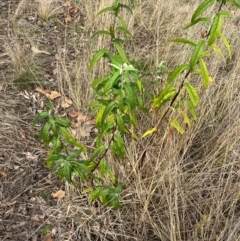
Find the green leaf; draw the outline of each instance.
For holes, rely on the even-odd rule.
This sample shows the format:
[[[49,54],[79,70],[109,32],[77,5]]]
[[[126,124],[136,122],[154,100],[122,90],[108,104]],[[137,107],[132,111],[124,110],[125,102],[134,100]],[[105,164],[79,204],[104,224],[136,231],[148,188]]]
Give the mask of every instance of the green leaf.
[[[228,52],[230,60],[232,58],[231,47],[228,41],[225,36],[221,33],[220,34],[219,33],[220,37],[224,44]]]
[[[91,173],[92,170],[96,167],[96,163],[93,161],[86,161],[80,160],[82,161],[71,161],[71,163],[73,167],[76,172],[79,170],[83,173],[81,174],[85,174],[89,173],[87,174]]]
[[[65,118],[63,118],[55,116],[55,119],[56,123],[63,127],[70,127],[71,126],[71,122]]]
[[[181,126],[179,122],[178,121],[174,119],[170,119],[170,125],[176,129],[180,134],[184,134],[185,131],[184,130]]]
[[[219,13],[222,17],[233,18],[233,16],[230,12],[223,10],[220,12]]]
[[[97,116],[96,117],[96,126],[99,127],[102,125],[102,121],[103,113],[105,112],[106,106],[103,106],[98,112]]]
[[[113,43],[116,49],[125,63],[129,63],[129,62],[126,56],[125,52],[121,46],[115,41]]]
[[[112,111],[115,107],[116,109],[116,103],[113,101],[109,103],[106,107],[103,113],[102,118],[102,124],[107,120],[107,116],[112,113]]]
[[[172,87],[170,88],[165,89],[161,92],[160,93],[157,98],[154,98],[152,104],[152,108],[159,108],[164,104],[170,100],[175,96],[176,92],[175,88]]]
[[[203,40],[201,40],[195,47],[193,52],[191,56],[189,65],[190,67],[190,71],[193,72],[195,67],[196,66],[198,62],[200,57],[202,57],[205,41]]]
[[[209,73],[205,63],[202,59],[199,60],[200,66],[200,73],[202,78],[204,89],[207,89],[209,82]]]
[[[107,167],[107,171],[106,171],[112,183],[115,183],[116,181],[115,175],[114,174],[112,170],[108,165]]]
[[[215,41],[219,35],[221,31],[222,23],[222,16],[219,14],[218,14],[214,17],[208,40],[208,46],[211,46]]]
[[[94,80],[91,85],[92,88],[95,88],[101,84],[108,79],[108,76],[102,76],[99,78],[94,79]]]
[[[175,38],[177,39],[172,39],[171,42],[180,43],[188,44],[192,46],[196,46],[197,44],[194,42],[185,38]]]
[[[115,124],[115,122],[107,122],[106,124],[105,122],[103,126],[102,124],[101,131],[98,135],[96,140],[96,144],[97,146],[101,146],[102,145],[102,141],[103,137],[105,134],[106,133],[110,132],[111,131],[112,133],[112,130]]]
[[[141,95],[143,92],[142,80],[138,78],[136,80],[137,87],[138,85],[138,89]]]
[[[121,182],[120,181],[115,189],[114,193],[117,195],[119,195],[122,191],[122,189],[123,183]]]
[[[47,111],[43,111],[37,115],[33,122],[33,126],[37,125],[35,124],[43,120],[47,120],[49,117],[49,113]]]
[[[137,101],[139,109],[144,113],[149,113],[149,111],[144,105],[144,101],[142,96],[140,95],[137,96]]]
[[[204,0],[197,8],[193,14],[191,19],[191,23],[192,22],[207,9],[216,1],[214,0]]]
[[[124,33],[130,35],[131,37],[131,33],[128,31],[126,22],[124,20],[122,17],[118,16],[118,19],[122,26],[122,29]],[[118,28],[117,28],[118,30],[120,29]]]
[[[189,68],[189,65],[187,64],[183,64],[179,65],[176,67],[175,68],[169,75],[166,86],[166,88],[171,87],[172,84],[177,77],[185,70]]]
[[[211,48],[225,60],[224,55],[222,52],[222,51],[214,42],[211,46]]]
[[[121,3],[121,8],[125,8],[127,10],[132,14],[133,13],[132,10],[129,6],[122,4]]]
[[[240,1],[238,0],[228,0],[228,3],[233,6],[240,8]]]
[[[119,70],[115,72],[111,77],[105,84],[105,86],[103,86],[103,89],[105,94],[111,89],[113,85],[117,82],[119,76],[120,77],[121,75]]]
[[[62,136],[65,138],[66,142],[67,142],[72,145],[79,148],[83,151],[86,151],[86,147],[75,139],[70,132],[66,127],[59,127],[59,130]]]
[[[117,197],[113,198],[110,202],[110,206],[112,206],[114,210],[118,210],[120,206],[119,199]]]
[[[39,136],[39,140],[43,140],[45,144],[45,147],[48,142],[49,138],[49,133],[51,129],[51,125],[48,121],[43,127],[40,132]]]
[[[188,126],[189,128],[191,125],[190,120],[186,112],[181,110],[180,111],[180,112],[182,115],[184,119],[184,124],[185,122]]]
[[[188,109],[194,120],[197,121],[196,108],[191,101],[187,101],[187,103]]]
[[[70,184],[75,184],[73,180],[72,181],[73,168],[70,162],[65,162],[65,165],[58,170],[58,174],[61,178],[65,178]]]
[[[111,60],[111,63],[119,67],[120,69],[124,63],[124,62],[121,57],[120,55],[109,55],[109,59]]]
[[[112,152],[116,154],[118,156],[123,159],[125,155],[125,147],[124,142],[121,136],[116,134],[114,136],[114,141],[111,146],[110,148]]]
[[[90,200],[91,201],[96,200],[101,194],[102,188],[98,187],[90,194],[89,198]]]
[[[87,150],[85,146],[81,143],[78,141],[74,139],[74,140],[70,142],[73,146],[80,148],[82,151],[86,151]]]
[[[198,93],[195,87],[194,87],[189,83],[185,83],[184,85],[187,92],[192,103],[195,107],[197,106],[200,100],[198,94]]]
[[[184,29],[186,29],[200,22],[206,23],[210,23],[210,19],[206,17],[201,17],[203,18],[197,18],[186,26]]]
[[[99,15],[106,12],[110,12],[114,11],[114,7],[107,7],[105,8],[100,11],[99,11],[97,15]]]
[[[108,50],[104,48],[105,49],[102,49],[96,52],[93,56],[93,57],[90,62],[89,70],[92,71],[93,67],[98,60],[110,52]]]
[[[100,146],[96,148],[92,154],[91,153],[90,160],[92,161],[96,158],[98,158],[106,149],[107,148],[103,145],[100,145]]]
[[[125,133],[126,131],[126,130],[123,118],[121,115],[122,114],[117,114],[116,117],[117,125],[118,129],[121,133]]]
[[[142,138],[146,137],[146,136],[150,135],[156,131],[158,129],[155,128],[154,128],[147,130],[142,136]]]
[[[126,95],[127,102],[129,106],[130,111],[131,110],[135,109],[136,105],[136,98],[134,89],[133,89],[134,87],[132,86],[130,81],[125,79],[124,90],[126,91],[127,97]]]
[[[63,163],[65,160],[66,158],[67,157],[58,153],[54,153],[50,152],[46,160],[47,166],[49,168],[51,168],[53,163],[56,164],[56,162],[58,163],[57,167]]]
[[[111,36],[110,32],[105,30],[100,30],[96,32],[92,35],[91,39],[93,39],[98,36],[101,35],[107,35]]]
[[[109,32],[112,39],[115,39],[115,26],[112,24],[110,24],[109,28]]]
[[[75,160],[78,156],[79,158],[79,156],[82,152],[82,150],[80,149],[78,150],[77,150],[73,152],[70,154],[68,154],[66,161],[70,161]]]
[[[171,87],[171,86],[176,78],[185,70],[189,68],[189,65],[187,64],[182,64],[176,67],[175,68],[169,75],[165,89],[166,87],[166,89],[170,87]]]
[[[99,166],[99,170],[101,177],[104,177],[107,171],[107,166],[106,159],[104,158],[102,159],[101,160]]]
[[[51,139],[52,145],[52,151],[53,153],[57,153],[61,152],[61,151],[63,148],[63,146],[60,140],[59,136],[53,136],[52,141]]]

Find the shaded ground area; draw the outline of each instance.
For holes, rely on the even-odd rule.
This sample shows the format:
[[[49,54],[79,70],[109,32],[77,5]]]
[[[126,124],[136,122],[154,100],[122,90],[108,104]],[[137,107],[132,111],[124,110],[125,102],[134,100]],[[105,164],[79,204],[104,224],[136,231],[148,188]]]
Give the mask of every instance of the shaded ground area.
[[[46,86],[57,86],[53,82],[55,77],[53,71],[56,67],[54,60],[58,43],[62,43],[64,38],[60,36],[56,25],[52,22],[45,23],[35,13],[31,11],[34,6],[34,3],[29,7],[25,0],[20,2],[25,5],[20,8],[19,1],[1,1],[0,6],[0,144],[0,240],[18,241],[23,240],[43,240],[52,229],[54,225],[47,215],[47,209],[55,206],[57,201],[52,198],[50,194],[61,188],[61,184],[58,179],[51,175],[44,165],[44,161],[47,151],[37,142],[37,133],[39,129],[32,129],[32,122],[39,109],[42,109],[44,100],[32,98],[35,93],[31,90],[39,81]],[[39,72],[39,76],[36,77],[24,75],[24,70],[22,76],[15,72],[18,63],[13,63],[15,53],[16,57],[23,57],[20,61],[24,61],[24,57],[31,58],[32,54],[31,43],[28,36],[32,32],[35,36],[35,44],[38,43],[50,54],[45,54],[39,64],[45,72]],[[63,7],[58,16],[58,27],[65,28],[63,11],[67,9]],[[6,51],[6,46],[12,48],[13,59]],[[34,85],[29,84],[31,77]],[[22,51],[23,56],[17,56]],[[21,22],[17,22],[20,15]],[[35,65],[34,58],[31,64]],[[62,6],[63,0],[58,5]],[[65,227],[67,232],[69,227]],[[25,87],[29,88],[26,92]],[[48,240],[52,240],[49,236]],[[22,25],[19,29],[19,24]],[[81,19],[80,15],[77,16]]]

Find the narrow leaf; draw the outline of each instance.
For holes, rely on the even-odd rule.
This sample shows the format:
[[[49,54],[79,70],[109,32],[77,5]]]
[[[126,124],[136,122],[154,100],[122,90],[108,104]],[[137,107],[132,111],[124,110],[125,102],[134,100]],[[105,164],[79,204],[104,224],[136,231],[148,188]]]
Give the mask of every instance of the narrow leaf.
[[[194,87],[189,83],[185,83],[184,85],[187,92],[191,101],[194,106],[197,106],[200,100],[198,94],[198,93],[195,87]]]
[[[142,138],[146,137],[146,136],[150,135],[156,131],[157,129],[156,128],[152,128],[152,129],[146,131],[142,136]]]
[[[185,131],[184,130],[181,126],[179,122],[178,121],[174,119],[170,119],[170,125],[176,129],[180,134],[184,134]]]
[[[185,70],[189,68],[189,65],[187,64],[182,64],[176,67],[175,68],[169,75],[167,82],[166,87],[167,88],[171,87],[172,84],[177,77]]]
[[[105,30],[100,30],[96,32],[92,35],[91,39],[93,39],[98,36],[101,35],[107,35],[111,36],[110,32]]]
[[[223,17],[232,18],[233,18],[233,15],[229,12],[224,10],[218,13]]]
[[[204,89],[207,89],[209,82],[209,73],[205,63],[202,59],[199,60],[200,66],[200,70],[202,71],[200,71],[203,83]]]
[[[37,125],[35,124],[38,123],[40,121],[44,120],[48,120],[47,119],[49,115],[50,114],[46,111],[43,111],[37,115],[33,122],[33,126]]]
[[[228,0],[228,3],[233,6],[240,8],[240,1],[238,0]]]
[[[182,115],[184,119],[184,124],[185,122],[188,126],[189,128],[191,125],[190,120],[186,112],[184,111],[180,111],[180,112]]]
[[[220,37],[224,44],[228,52],[230,60],[232,58],[231,47],[228,41],[225,36],[221,33],[220,34],[219,33]]]
[[[221,49],[214,43],[211,45],[211,48],[225,60],[225,58],[223,53]]]
[[[197,18],[186,26],[184,29],[186,29],[198,23],[199,22],[210,23],[210,19],[205,17],[201,17],[203,18]]]
[[[196,108],[192,103],[191,101],[187,101],[187,103],[188,109],[190,113],[194,119],[196,121],[197,121]]]
[[[175,96],[176,92],[175,88],[170,88],[163,90],[158,96],[158,97],[153,99],[152,108],[159,108],[164,104],[170,100]]]
[[[189,65],[190,67],[190,69],[193,73],[195,66],[196,66],[198,62],[200,57],[202,56],[205,42],[206,41],[202,40],[196,45],[191,57]]]
[[[192,41],[185,38],[175,38],[177,39],[172,39],[171,42],[180,43],[188,44],[192,46],[196,46],[196,43]]]
[[[92,71],[93,67],[95,64],[99,59],[107,54],[108,54],[109,51],[106,49],[102,49],[98,51],[93,55],[93,57],[90,62],[89,70]]]
[[[129,62],[126,56],[125,52],[121,46],[119,44],[119,42],[118,44],[115,40],[114,43],[114,45],[120,55],[125,63],[128,63]]]
[[[99,12],[98,13],[97,15],[99,15],[106,12],[110,12],[114,11],[114,8],[112,7],[107,7],[103,9]]]
[[[99,170],[101,177],[104,177],[106,172],[107,172],[107,166],[106,159],[104,158],[102,159],[101,160],[99,166],[100,169]]]
[[[222,16],[219,14],[218,14],[214,17],[208,40],[208,46],[211,46],[215,41],[219,35],[221,31],[222,23]]]
[[[192,22],[207,9],[216,1],[214,0],[204,0],[198,7],[195,11],[192,16],[191,21]]]

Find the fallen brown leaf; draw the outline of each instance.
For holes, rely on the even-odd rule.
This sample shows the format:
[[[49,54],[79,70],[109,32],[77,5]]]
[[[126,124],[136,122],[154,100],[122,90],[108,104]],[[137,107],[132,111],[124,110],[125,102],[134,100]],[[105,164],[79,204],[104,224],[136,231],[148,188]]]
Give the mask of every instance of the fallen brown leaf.
[[[21,131],[19,131],[19,134],[23,140],[24,139],[26,138],[24,133]]]
[[[0,175],[4,177],[7,177],[7,175],[4,171],[0,171]]]
[[[49,234],[45,237],[45,241],[53,241],[51,234]]]
[[[74,15],[78,12],[78,8],[76,7],[71,7],[69,10],[69,14]]]
[[[53,198],[62,199],[64,196],[65,198],[65,191],[61,190],[60,190],[56,192],[51,194],[51,195]]]
[[[65,109],[66,108],[70,107],[71,106],[73,102],[69,99],[68,98],[64,98],[61,102],[61,107]]]
[[[43,222],[44,221],[44,217],[40,215],[37,214],[31,217],[32,222],[33,221],[38,222]]]
[[[73,21],[72,20],[71,16],[69,14],[65,14],[64,17],[65,24],[66,23]]]
[[[78,124],[79,123],[83,123],[91,119],[91,117],[86,115],[79,112],[77,119]]]
[[[68,115],[73,118],[74,118],[78,117],[79,113],[80,112],[75,111],[71,111],[67,113],[69,114]]]
[[[45,95],[45,96],[51,100],[53,100],[61,96],[61,94],[59,92],[55,91],[48,90],[44,90],[39,87],[38,86],[35,90],[38,92],[39,92]]]

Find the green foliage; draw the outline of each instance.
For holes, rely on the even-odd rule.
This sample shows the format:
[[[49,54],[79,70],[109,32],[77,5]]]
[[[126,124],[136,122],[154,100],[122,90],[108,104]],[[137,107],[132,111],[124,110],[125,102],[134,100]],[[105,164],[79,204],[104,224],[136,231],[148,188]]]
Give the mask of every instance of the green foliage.
[[[108,66],[107,71],[93,80],[91,86],[94,92],[93,100],[89,105],[94,113],[98,132],[95,142],[94,150],[89,150],[81,143],[75,140],[70,131],[71,123],[66,119],[54,115],[53,105],[49,102],[47,111],[43,111],[35,118],[34,123],[45,122],[39,134],[39,138],[50,151],[47,158],[47,166],[70,183],[77,186],[76,176],[84,183],[92,183],[83,192],[88,193],[90,200],[99,199],[104,205],[118,209],[120,205],[119,197],[123,184],[117,181],[112,168],[109,163],[109,157],[114,160],[123,161],[126,157],[126,140],[130,137],[139,142],[149,137],[149,142],[154,141],[153,136],[158,133],[164,118],[169,125],[183,135],[186,129],[191,127],[192,119],[197,122],[197,108],[200,102],[199,92],[191,81],[191,74],[197,74],[201,77],[203,86],[206,90],[211,80],[205,59],[211,57],[211,49],[225,58],[221,49],[217,46],[218,38],[221,39],[230,57],[231,57],[231,48],[228,41],[221,31],[224,17],[233,17],[229,12],[221,10],[223,6],[228,3],[239,8],[238,1],[230,0],[204,0],[197,8],[192,16],[191,21],[185,28],[189,28],[202,23],[207,27],[208,33],[203,40],[195,41],[184,38],[175,38],[172,42],[192,46],[192,52],[188,63],[179,64],[171,72],[163,61],[157,66],[155,74],[145,74],[145,69],[141,68],[142,64],[130,59],[124,48],[125,39],[131,35],[124,20],[120,15],[123,8],[131,14],[136,1],[131,0],[128,5],[122,4],[120,0],[114,0],[113,5],[102,9],[98,14],[111,14],[115,17],[107,30],[99,30],[93,34],[92,39],[102,35],[110,38],[110,45],[96,51],[89,64],[89,71],[93,71],[100,62]],[[142,134],[138,126],[140,113],[149,117],[151,113],[156,120],[154,126],[149,126]],[[154,92],[146,87],[147,83],[144,79],[145,75],[156,76]],[[218,12],[210,17],[200,17],[215,3],[219,4]],[[158,78],[166,78],[163,85],[158,84]],[[88,155],[87,160],[81,158]]]

